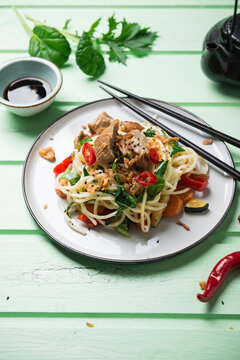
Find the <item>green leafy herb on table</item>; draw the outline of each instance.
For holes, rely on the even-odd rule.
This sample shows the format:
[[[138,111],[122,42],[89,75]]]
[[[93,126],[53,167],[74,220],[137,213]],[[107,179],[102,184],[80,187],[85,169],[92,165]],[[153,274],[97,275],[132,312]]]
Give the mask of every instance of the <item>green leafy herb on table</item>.
[[[108,28],[107,32],[100,35],[99,37],[95,36],[96,30],[100,23],[101,18],[97,19],[91,26],[89,31],[84,31],[80,37],[77,32],[73,34],[67,31],[69,23],[72,19],[67,19],[62,29],[57,29],[48,25],[29,16],[24,17],[35,24],[32,30],[14,6],[13,9],[24,27],[31,36],[28,51],[31,56],[38,56],[49,60],[61,67],[67,62],[71,52],[71,48],[67,39],[78,44],[75,56],[76,63],[84,73],[94,78],[100,77],[104,72],[106,67],[104,55],[106,53],[110,62],[117,62],[126,65],[126,63],[129,53],[137,57],[143,57],[149,55],[155,40],[158,36],[156,32],[152,32],[148,27],[142,29],[138,23],[130,23],[125,20],[117,21],[114,15],[108,18]],[[105,52],[102,47],[109,48]]]

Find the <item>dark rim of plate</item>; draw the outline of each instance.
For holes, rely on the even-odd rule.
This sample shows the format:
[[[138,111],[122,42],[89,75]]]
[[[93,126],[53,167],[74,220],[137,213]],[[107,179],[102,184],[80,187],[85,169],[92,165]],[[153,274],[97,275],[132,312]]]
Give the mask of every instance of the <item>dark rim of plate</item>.
[[[112,98],[106,98],[87,103],[79,106],[65,113],[59,117],[47,126],[38,136],[31,147],[26,157],[23,170],[22,177],[22,186],[23,196],[28,209],[31,215],[39,227],[44,231],[46,235],[66,249],[78,254],[82,255],[86,257],[101,261],[112,263],[116,263],[135,264],[141,263],[152,262],[165,259],[174,256],[194,247],[210,236],[220,225],[226,217],[232,205],[236,190],[236,180],[232,179],[233,181],[233,187],[232,196],[228,206],[219,222],[215,225],[211,231],[194,243],[182,249],[177,251],[170,254],[165,255],[152,258],[141,259],[137,260],[125,260],[105,258],[100,256],[96,256],[77,250],[70,246],[68,246],[60,241],[49,232],[41,223],[38,219],[31,207],[26,193],[25,182],[25,175],[28,159],[35,145],[41,137],[50,127],[56,123],[61,119],[67,115],[81,108],[101,102],[107,101],[111,101],[116,102],[116,100]],[[146,99],[158,102],[164,105],[173,107],[186,113],[194,117],[194,118],[210,127],[206,122],[199,117],[193,113],[183,108],[173,104],[155,99],[149,98]],[[221,142],[225,147],[233,166],[234,164],[232,156],[228,148],[224,142]],[[128,98],[126,95],[122,98]]]

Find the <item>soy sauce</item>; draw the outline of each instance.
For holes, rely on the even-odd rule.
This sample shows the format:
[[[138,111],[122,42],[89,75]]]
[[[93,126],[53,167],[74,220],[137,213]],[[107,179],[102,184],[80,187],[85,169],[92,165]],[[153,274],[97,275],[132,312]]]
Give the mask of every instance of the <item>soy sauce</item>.
[[[52,89],[48,82],[40,78],[34,77],[22,77],[24,78],[17,79],[9,84],[5,89],[3,95],[4,99],[13,103],[18,104],[30,104],[41,100],[46,97],[50,93]]]

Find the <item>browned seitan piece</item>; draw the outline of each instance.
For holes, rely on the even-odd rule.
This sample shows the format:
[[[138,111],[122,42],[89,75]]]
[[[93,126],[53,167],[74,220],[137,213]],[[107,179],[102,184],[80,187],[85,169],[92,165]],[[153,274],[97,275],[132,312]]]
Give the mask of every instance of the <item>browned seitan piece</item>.
[[[147,138],[138,130],[134,130],[123,136],[121,141],[119,143],[119,148],[122,154],[126,156],[124,162],[126,167],[134,167],[140,170],[151,170],[153,164],[149,160],[149,146]]]
[[[113,120],[114,119],[105,112],[102,112],[97,118],[95,121],[89,124],[88,125],[90,131],[92,135],[94,135],[101,132],[110,125]]]
[[[51,162],[54,162],[55,160],[55,153],[52,147],[46,147],[48,148],[43,148],[39,149],[38,153],[39,153],[40,156]]]
[[[84,139],[92,137],[88,134],[86,134],[82,131],[81,131],[78,136],[74,139],[74,148],[75,148],[77,149],[79,145],[79,141],[83,139]]]
[[[120,131],[128,133],[129,132],[133,130],[137,130],[141,131],[145,128],[139,124],[135,122],[121,121],[120,124]]]
[[[119,124],[119,120],[115,120],[111,122],[111,123],[96,139],[94,143],[94,148],[97,159],[101,164],[106,165],[110,164],[115,158],[115,156],[113,152],[114,143],[115,143],[116,136],[118,133]]]

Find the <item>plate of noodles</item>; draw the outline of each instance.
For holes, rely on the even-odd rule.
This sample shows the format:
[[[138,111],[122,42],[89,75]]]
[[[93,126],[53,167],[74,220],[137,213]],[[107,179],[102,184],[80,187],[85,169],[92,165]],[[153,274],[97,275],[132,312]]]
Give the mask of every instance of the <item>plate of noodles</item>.
[[[145,262],[167,257],[188,249],[205,239],[220,225],[230,209],[235,194],[235,181],[200,157],[195,151],[182,145],[177,137],[171,137],[160,128],[150,124],[112,98],[93,102],[74,109],[59,118],[45,129],[37,138],[27,156],[23,173],[23,193],[28,209],[37,223],[45,233],[60,244],[80,254],[103,260],[119,262]],[[158,113],[142,103],[139,107],[163,123],[233,167],[232,158],[225,144],[218,140],[211,141],[204,132],[188,127],[169,116]],[[171,104],[154,100],[166,107],[187,115],[197,121],[203,121],[193,114],[183,109]]]

